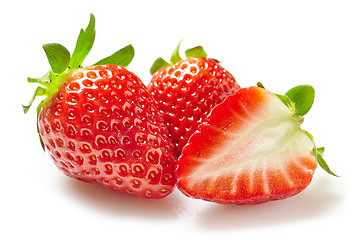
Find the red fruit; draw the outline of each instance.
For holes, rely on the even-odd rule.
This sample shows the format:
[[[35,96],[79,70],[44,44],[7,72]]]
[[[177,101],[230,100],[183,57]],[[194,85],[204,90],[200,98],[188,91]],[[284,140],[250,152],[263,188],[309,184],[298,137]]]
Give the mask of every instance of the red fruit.
[[[167,135],[167,132],[159,115],[153,100],[138,77],[122,67],[113,65],[101,65],[79,69],[73,72],[64,80],[58,91],[47,100],[43,106],[39,116],[39,130],[43,141],[56,166],[69,176],[80,180],[99,183],[109,188],[143,197],[160,198],[171,192],[175,183],[174,170],[174,154],[170,151],[173,149]]]
[[[317,165],[317,159],[322,165],[327,167],[321,155],[324,150],[315,148],[314,143],[310,134],[300,129],[300,125],[303,120],[302,116],[309,110],[310,106],[306,104],[299,109],[287,96],[278,96],[262,88],[256,87],[251,87],[238,90],[235,94],[226,98],[224,102],[214,108],[210,114],[191,137],[177,162],[177,187],[188,196],[218,203],[239,204],[254,204],[291,197],[305,189],[310,183]],[[310,86],[299,86],[305,89],[298,92],[313,90]],[[289,108],[280,100],[285,100]],[[313,103],[312,96],[308,103]]]
[[[137,76],[121,66],[108,64],[86,67],[73,70],[73,66],[60,74],[53,71],[59,67],[55,63],[60,62],[60,57],[64,54],[59,54],[58,60],[51,63],[52,70],[49,75],[39,79],[28,79],[32,81],[36,81],[44,87],[38,87],[36,94],[48,97],[39,105],[38,127],[41,139],[46,149],[59,169],[68,176],[82,181],[97,183],[111,189],[145,198],[162,198],[172,192],[176,181],[174,172],[176,158],[163,121],[159,114],[154,100],[146,90],[145,86]],[[114,56],[120,59],[131,58],[133,48],[129,45]],[[56,45],[45,46],[46,53],[51,50],[50,56],[55,56],[55,53],[62,50]],[[118,62],[113,59],[108,58],[98,62]],[[75,53],[68,62],[74,62]],[[52,51],[53,47],[57,51]],[[25,108],[26,112],[29,106]]]
[[[176,155],[179,156],[183,148],[192,134],[194,133],[197,127],[205,118],[210,112],[212,108],[223,101],[225,97],[235,92],[239,87],[232,75],[227,71],[215,60],[206,58],[204,53],[202,56],[192,57],[188,54],[187,50],[187,59],[179,61],[172,65],[167,66],[160,69],[155,72],[148,86],[148,90],[157,102],[159,110],[163,117],[169,131],[169,135],[174,146]]]

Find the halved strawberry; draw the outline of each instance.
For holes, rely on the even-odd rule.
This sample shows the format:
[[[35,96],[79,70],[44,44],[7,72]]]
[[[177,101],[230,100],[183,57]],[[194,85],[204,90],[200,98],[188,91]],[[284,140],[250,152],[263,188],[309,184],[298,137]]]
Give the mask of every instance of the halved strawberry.
[[[321,155],[324,149],[317,149],[310,134],[300,129],[300,125],[303,121],[303,115],[307,113],[313,102],[314,92],[311,86],[298,86],[288,92],[288,96],[276,95],[260,87],[253,87],[241,89],[234,94],[226,98],[224,102],[214,108],[206,119],[191,137],[177,162],[177,168],[176,172],[178,188],[188,196],[218,203],[243,204],[255,204],[290,197],[304,190],[311,182],[318,160],[327,171],[332,174]]]
[[[179,45],[175,50],[171,58],[171,65],[160,58],[156,60],[151,69],[153,76],[147,88],[156,101],[160,112],[162,115],[169,131],[169,136],[174,146],[176,155],[179,156],[183,147],[184,147],[190,137],[195,131],[197,127],[211,111],[214,106],[220,103],[229,95],[235,92],[239,87],[233,76],[226,70],[214,59],[209,58],[201,46],[186,50],[187,59],[182,59],[179,55]]]

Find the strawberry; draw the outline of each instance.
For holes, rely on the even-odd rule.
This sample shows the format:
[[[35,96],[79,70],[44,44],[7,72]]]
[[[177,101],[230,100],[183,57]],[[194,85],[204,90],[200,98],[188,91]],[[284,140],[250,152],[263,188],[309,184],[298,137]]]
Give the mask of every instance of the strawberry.
[[[134,50],[130,45],[91,66],[81,67],[82,62],[92,47],[95,34],[94,23],[96,22],[92,14],[87,30],[80,32],[76,47],[72,56],[61,44],[48,44],[43,46],[51,66],[51,71],[43,77],[38,79],[28,78],[29,82],[36,82],[40,84],[33,98],[28,106],[23,106],[26,113],[37,95],[46,97],[38,106],[38,129],[43,146],[47,150],[57,167],[65,174],[70,177],[87,182],[97,183],[114,190],[145,198],[162,198],[171,193],[175,185],[175,163],[176,159],[172,145],[168,137],[168,132],[158,111],[154,100],[147,91],[145,86],[137,76],[123,67],[128,65],[133,58]]]
[[[179,54],[180,43],[175,50],[171,58],[171,65],[161,58],[158,58],[154,63],[151,69],[152,78],[148,86],[148,90],[157,102],[159,110],[163,117],[169,131],[170,138],[174,146],[176,155],[179,156],[183,148],[192,134],[194,133],[197,127],[205,118],[208,115],[212,108],[223,101],[225,97],[235,92],[239,87],[233,76],[220,65],[217,60],[208,58],[202,47],[196,47],[186,51],[186,59],[182,60]]]
[[[328,173],[335,175],[329,168],[322,157],[323,148],[316,148],[311,135],[300,128],[304,116],[313,104],[314,90],[309,84],[292,88],[286,95],[276,95],[261,87],[253,87],[240,89],[234,94],[226,98],[224,102],[214,108],[209,115],[190,138],[177,162],[177,187],[185,194],[191,197],[219,203],[234,204],[256,204],[290,197],[304,190],[310,183],[318,162]]]

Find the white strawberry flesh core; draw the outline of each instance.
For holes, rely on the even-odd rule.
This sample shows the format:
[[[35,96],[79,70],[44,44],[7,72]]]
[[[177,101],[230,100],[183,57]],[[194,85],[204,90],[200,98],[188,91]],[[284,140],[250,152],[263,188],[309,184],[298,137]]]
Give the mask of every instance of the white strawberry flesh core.
[[[210,124],[209,127],[213,128],[222,134],[226,136],[225,141],[218,143],[219,145],[209,158],[201,159],[201,164],[197,170],[191,175],[191,179],[198,181],[207,178],[215,178],[226,175],[236,175],[247,170],[251,172],[258,170],[265,171],[268,169],[276,169],[284,173],[285,162],[296,160],[300,157],[310,157],[312,149],[314,145],[310,138],[299,128],[297,120],[293,118],[293,113],[274,94],[270,93],[267,97],[258,111],[251,112],[246,108],[244,108],[245,112],[244,117],[240,118],[241,114],[235,113],[238,124],[225,129],[219,129]],[[284,177],[288,178],[286,172]]]

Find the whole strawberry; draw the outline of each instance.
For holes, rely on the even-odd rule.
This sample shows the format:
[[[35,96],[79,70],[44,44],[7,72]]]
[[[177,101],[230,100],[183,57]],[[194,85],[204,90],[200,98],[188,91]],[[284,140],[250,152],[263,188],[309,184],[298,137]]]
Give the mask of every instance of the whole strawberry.
[[[151,69],[152,78],[148,86],[148,90],[157,102],[159,110],[163,117],[169,131],[169,136],[174,146],[177,158],[190,137],[195,131],[197,127],[217,104],[221,103],[227,96],[235,92],[239,87],[233,76],[220,65],[217,60],[208,58],[202,47],[196,47],[186,51],[186,59],[182,60],[179,54],[179,45],[175,50],[171,58],[171,65],[161,58],[156,60]]]
[[[300,128],[304,116],[312,106],[314,97],[314,89],[308,85],[301,85],[290,90],[284,95],[276,95],[262,87],[243,88],[226,98],[224,102],[215,107],[210,114],[190,138],[177,162],[177,187],[185,194],[191,197],[224,204],[257,204],[275,200],[284,199],[300,193],[310,184],[318,162],[320,166],[330,174],[335,175],[329,168],[322,156],[324,148],[316,148],[313,138],[310,134]]]
[[[46,44],[44,48],[51,66],[51,71],[43,77],[38,79],[29,78],[29,82],[36,82],[40,84],[34,96],[43,96],[47,97],[38,105],[38,129],[42,143],[49,153],[57,167],[67,176],[87,182],[92,182],[100,184],[108,188],[141,197],[148,198],[161,198],[172,192],[175,184],[175,176],[174,171],[176,158],[163,121],[158,112],[154,101],[139,78],[123,67],[128,65],[133,58],[134,50],[130,45],[89,67],[81,67],[83,61],[93,45],[95,33],[94,25],[95,21],[93,14],[85,31],[81,31],[72,57],[64,47],[58,44]],[[23,107],[26,113],[33,102],[33,98],[29,105]]]

